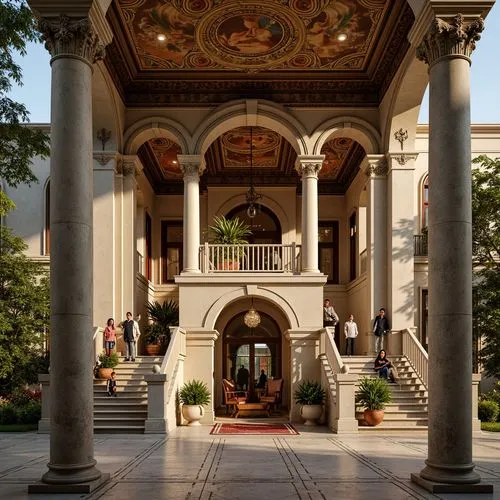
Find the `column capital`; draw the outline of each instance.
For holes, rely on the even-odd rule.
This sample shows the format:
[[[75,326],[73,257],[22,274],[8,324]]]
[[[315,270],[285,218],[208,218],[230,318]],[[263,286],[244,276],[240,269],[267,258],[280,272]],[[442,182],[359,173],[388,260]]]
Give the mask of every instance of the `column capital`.
[[[144,168],[138,156],[134,155],[117,155],[116,158],[115,173],[118,175],[128,176],[135,177],[141,173]]]
[[[471,21],[466,21],[462,14],[458,14],[453,17],[445,19],[438,17],[432,19],[429,30],[425,34],[421,43],[417,48],[416,57],[423,61],[431,67],[440,60],[447,58],[464,58],[470,62],[471,55],[476,46],[476,43],[481,37],[480,33],[484,30],[484,22],[482,18],[478,17]]]
[[[388,168],[387,161],[385,155],[377,155],[366,155],[362,162],[361,169],[367,177],[372,178],[385,178],[388,172]]]
[[[321,170],[325,155],[298,155],[296,163],[296,169],[299,174],[303,179],[312,177],[317,179],[320,170]]]
[[[112,40],[112,31],[99,2],[95,2],[91,0],[78,0],[71,2],[56,0],[48,3],[44,0],[30,0],[29,4],[38,19],[38,28],[45,42],[45,46],[52,56],[52,60],[61,57],[69,57],[78,58],[91,65],[104,58],[105,48]]]
[[[414,163],[419,153],[415,152],[404,152],[390,153],[390,152],[386,154],[386,159],[388,166],[388,172],[395,170],[415,170],[415,165]]]
[[[205,169],[205,164],[204,159],[202,155],[177,155],[178,160],[180,168],[183,173],[185,180],[192,179],[199,180],[199,178],[202,174]]]

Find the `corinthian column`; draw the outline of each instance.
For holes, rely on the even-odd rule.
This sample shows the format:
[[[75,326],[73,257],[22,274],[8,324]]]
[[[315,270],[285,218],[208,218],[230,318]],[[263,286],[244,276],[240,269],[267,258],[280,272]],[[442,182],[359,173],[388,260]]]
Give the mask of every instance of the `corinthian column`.
[[[87,17],[71,18],[62,15],[39,20],[39,28],[52,56],[51,121],[51,325],[51,365],[50,462],[40,484],[30,486],[30,492],[88,492],[103,479],[94,459],[93,436],[93,354],[92,337],[93,315],[93,238],[92,210],[93,192],[91,95],[93,63],[104,56],[104,47]]]
[[[319,273],[318,262],[318,175],[325,157],[324,155],[318,155],[316,156],[298,156],[296,169],[301,176],[302,182],[302,226],[301,230],[302,234],[302,272],[309,273]]]
[[[429,65],[430,88],[429,193],[429,343],[429,411],[428,456],[425,468],[417,475],[412,475],[412,479],[432,491],[474,491],[488,489],[488,485],[477,485],[481,481],[472,464],[472,425],[471,410],[472,366],[472,238],[471,215],[471,145],[469,71],[472,52],[483,28],[483,21],[479,17],[467,24],[460,14],[446,21],[435,17],[417,52],[417,56]]]
[[[199,180],[204,168],[202,157],[197,155],[179,155],[178,159],[180,167],[184,175],[184,203],[183,226],[183,233],[184,261],[183,272],[196,273],[200,273],[199,258],[200,232],[200,212],[199,189]]]

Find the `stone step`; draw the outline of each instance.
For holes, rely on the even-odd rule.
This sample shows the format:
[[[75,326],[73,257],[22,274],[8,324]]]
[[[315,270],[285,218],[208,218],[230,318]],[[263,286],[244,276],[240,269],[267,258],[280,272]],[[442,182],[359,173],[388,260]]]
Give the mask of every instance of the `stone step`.
[[[388,424],[383,422],[376,427],[370,426],[358,426],[358,431],[361,432],[409,432],[407,431],[416,432],[427,432],[428,428],[427,424],[425,425],[411,426],[404,426]]]
[[[125,392],[121,392],[120,397],[120,402],[123,404],[147,404],[147,392],[131,392],[133,393]],[[108,403],[110,398],[106,393],[104,394],[100,392],[94,394],[94,404]]]
[[[137,403],[123,402],[121,397],[113,398],[114,399],[108,398],[112,401],[106,402],[94,402],[94,411],[112,411],[112,412],[133,411],[147,412],[148,407],[147,402],[143,403]]]
[[[147,387],[147,382],[142,378],[138,378],[140,379],[125,379],[120,381],[123,383],[118,383],[119,380],[117,378],[117,387],[121,386],[124,387],[131,387],[142,386]],[[94,383],[94,388],[99,387],[106,387],[108,381],[104,380],[95,380]]]
[[[145,426],[139,426],[133,425],[121,427],[107,426],[94,426],[94,434],[144,434]]]
[[[387,406],[384,412],[384,419],[391,420],[414,420],[423,419],[427,420],[428,416],[426,411],[418,410],[400,410],[391,408]],[[361,419],[363,418],[363,408],[356,408],[356,418]]]
[[[147,394],[147,385],[134,385],[128,384],[126,385],[117,385],[117,392],[119,393],[124,392],[133,394],[136,393],[142,393]],[[94,385],[94,396],[101,396],[107,393],[106,389],[106,385],[98,386]]]
[[[141,417],[115,417],[117,416],[109,417],[98,417],[94,416],[94,427],[101,427],[105,426],[110,427],[125,427],[130,425],[133,426],[142,426],[144,429],[144,424],[145,418]]]
[[[120,372],[116,372],[115,380],[116,378],[117,382],[119,381],[144,381],[144,375],[147,373],[138,373],[132,374],[126,373],[124,374]],[[99,379],[98,378],[98,382],[106,384],[107,380]]]
[[[130,419],[144,421],[147,417],[147,408],[144,410],[135,410],[125,409],[122,407],[109,410],[98,409],[94,408],[94,420],[98,420],[107,419],[115,421],[120,421],[119,418],[128,420]]]

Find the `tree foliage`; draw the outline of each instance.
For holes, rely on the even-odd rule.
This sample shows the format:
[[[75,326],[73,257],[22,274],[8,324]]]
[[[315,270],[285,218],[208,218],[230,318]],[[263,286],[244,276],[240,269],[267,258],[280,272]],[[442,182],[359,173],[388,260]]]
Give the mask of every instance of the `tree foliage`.
[[[31,184],[37,180],[31,169],[31,159],[36,156],[48,157],[49,151],[49,140],[47,134],[41,130],[27,127],[22,124],[29,121],[29,113],[24,105],[15,101],[8,97],[13,84],[22,85],[22,74],[21,67],[15,62],[13,56],[17,52],[25,56],[27,42],[40,41],[40,36],[36,29],[36,22],[26,2],[20,1],[3,0],[0,4],[0,177],[10,186],[15,187],[22,183]],[[9,207],[4,193],[0,193],[0,214],[5,214]]]
[[[481,166],[472,170],[473,247],[475,283],[474,288],[474,321],[476,332],[483,338],[484,342],[480,355],[486,373],[491,376],[500,377],[500,158],[492,159],[485,156],[480,156],[472,161]]]
[[[0,226],[0,394],[5,394],[22,385],[36,382],[36,374],[46,370],[45,344],[49,323],[49,294],[48,279],[41,265],[27,258],[24,253],[27,248],[22,238],[15,236],[9,228]]]

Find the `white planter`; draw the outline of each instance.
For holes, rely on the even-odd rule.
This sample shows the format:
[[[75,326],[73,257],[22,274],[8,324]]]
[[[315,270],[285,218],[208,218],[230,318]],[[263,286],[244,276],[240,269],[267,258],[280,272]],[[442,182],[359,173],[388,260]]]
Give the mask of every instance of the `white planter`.
[[[317,420],[321,417],[322,411],[322,405],[302,405],[300,412],[301,416],[305,419],[304,425],[313,426],[317,425]]]
[[[185,405],[185,403],[182,407],[182,414],[185,420],[187,420],[189,426],[197,426],[201,425],[200,421],[205,414],[203,405]]]

